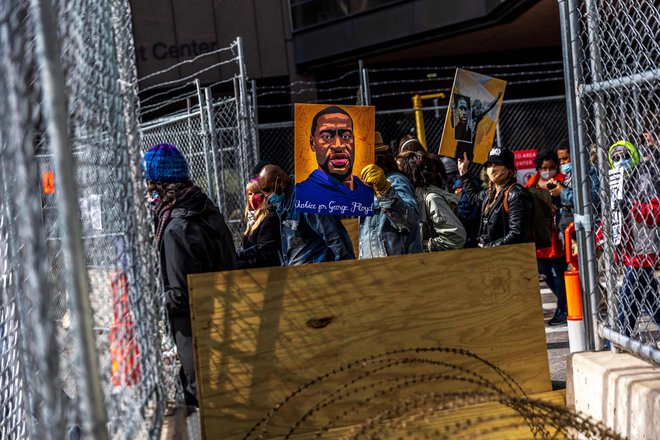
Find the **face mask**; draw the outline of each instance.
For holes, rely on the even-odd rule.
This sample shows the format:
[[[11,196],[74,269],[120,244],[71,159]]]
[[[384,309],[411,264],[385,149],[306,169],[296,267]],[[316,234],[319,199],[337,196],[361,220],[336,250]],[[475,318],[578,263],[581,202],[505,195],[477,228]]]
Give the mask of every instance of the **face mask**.
[[[571,163],[568,163],[560,165],[560,169],[563,174],[567,174],[572,172],[572,165]]]
[[[250,198],[249,200],[250,206],[252,210],[256,210],[262,205],[263,201],[262,195],[260,194],[253,194]]]
[[[498,184],[502,184],[506,181],[508,174],[507,168],[503,167],[494,167],[492,166],[487,168],[487,173],[489,178],[493,183]]]
[[[540,171],[540,177],[544,180],[548,180],[552,178],[557,174],[557,170],[549,170],[544,171]]]
[[[278,206],[284,202],[285,197],[284,193],[279,194],[273,193],[269,196],[268,200],[271,204],[275,206]]]
[[[146,198],[149,205],[152,211],[156,211],[161,202],[159,194],[157,190],[150,190],[147,194]]]
[[[619,160],[619,161],[614,163],[614,168],[616,169],[620,169],[629,170],[632,166],[632,160],[630,159],[624,159],[623,160]]]

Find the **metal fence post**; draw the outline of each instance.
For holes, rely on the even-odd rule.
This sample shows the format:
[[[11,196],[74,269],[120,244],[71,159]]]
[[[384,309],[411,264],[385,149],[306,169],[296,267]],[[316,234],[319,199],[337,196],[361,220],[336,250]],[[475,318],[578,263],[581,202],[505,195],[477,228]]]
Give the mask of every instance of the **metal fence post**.
[[[363,105],[370,106],[371,104],[371,96],[370,92],[368,70],[364,66],[363,60],[359,60],[359,75],[361,88],[363,95]]]
[[[596,39],[597,27],[594,15],[598,14],[593,1],[586,0],[585,4],[587,8],[587,28],[591,75],[593,83],[601,81],[601,58]],[[597,94],[594,98],[594,125],[596,137],[599,164],[603,166],[608,163],[606,148],[607,138],[603,124],[605,112],[601,94]],[[612,256],[608,251],[604,255],[607,287],[608,313],[608,323],[610,327],[614,328],[618,306],[618,299],[614,292],[616,292],[616,275],[613,269],[614,263]],[[606,172],[601,174],[606,178],[601,179],[600,186],[601,209],[605,209],[605,204],[609,205],[611,194]],[[613,232],[612,219],[609,215],[604,215],[602,221],[606,236],[612,237]]]
[[[199,104],[199,114],[203,141],[204,153],[204,159],[208,193],[209,197],[214,198],[212,181],[210,171],[209,159],[208,161],[210,137],[212,134],[208,132],[206,127],[204,109],[205,105],[204,100],[204,96],[202,92],[199,79],[195,79],[195,83]]]
[[[576,85],[582,81],[579,56],[580,52],[577,15],[579,11],[575,4],[575,0],[558,0],[560,14],[566,90],[567,94],[567,109],[570,149],[573,167],[574,216],[578,246],[581,285],[583,298],[583,313],[588,349],[602,350],[602,340],[598,334],[597,328],[598,324],[597,320],[599,301],[598,278],[598,265],[595,250],[594,232],[589,170],[589,155],[586,147],[583,121],[585,116]]]
[[[251,79],[251,96],[250,111],[252,116],[251,121],[251,129],[253,140],[254,149],[255,155],[254,160],[255,164],[259,163],[260,159],[260,147],[258,129],[258,123],[257,90],[256,81]]]
[[[54,10],[50,2],[39,0],[31,0],[30,4],[36,28],[35,33],[37,56],[40,66],[39,73],[43,86],[43,106],[47,121],[47,128],[54,157],[55,170],[58,180],[57,198],[61,207],[60,214],[60,224],[62,236],[62,249],[68,269],[67,286],[72,316],[72,333],[76,335],[76,356],[82,366],[83,388],[79,394],[80,400],[79,407],[84,431],[87,438],[96,439],[104,439],[108,437],[107,424],[108,420],[100,378],[89,295],[90,291],[86,272],[82,238],[82,231],[78,206],[78,193],[74,179],[74,161],[67,120],[68,114],[65,107],[67,101],[64,91],[64,79],[57,48]],[[51,381],[54,376],[46,376],[44,382]]]
[[[249,142],[247,123],[248,125],[247,94],[246,88],[247,80],[247,75],[245,70],[242,37],[238,36],[236,42],[238,55],[239,77],[238,85],[239,109],[238,113],[239,119],[239,129],[241,141],[241,148],[245,160],[240,175],[243,181],[247,181],[249,169],[252,165],[251,161],[247,160],[247,153],[250,143],[252,144],[252,157],[256,159],[259,155],[257,147],[253,142]]]
[[[215,120],[213,110],[213,98],[210,88],[206,88],[204,89],[206,101],[206,113],[208,121],[208,126],[211,136],[211,140],[210,144],[212,160],[214,184],[216,189],[216,202],[218,207],[223,206],[222,193],[221,188],[219,184],[218,175],[220,171],[218,167],[217,154],[217,135],[215,127]]]

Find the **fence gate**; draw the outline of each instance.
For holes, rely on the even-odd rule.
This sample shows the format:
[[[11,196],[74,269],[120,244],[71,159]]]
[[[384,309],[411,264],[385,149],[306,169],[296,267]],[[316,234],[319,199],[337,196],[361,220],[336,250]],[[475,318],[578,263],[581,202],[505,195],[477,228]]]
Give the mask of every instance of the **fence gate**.
[[[660,111],[660,4],[655,0],[616,2],[597,0],[559,0],[560,8],[570,134],[574,172],[575,214],[581,258],[580,267],[583,290],[587,295],[585,318],[590,318],[588,329],[598,349],[602,338],[660,364],[660,295],[656,272],[660,264]],[[599,201],[591,199],[589,169],[597,168],[601,189]],[[596,258],[601,249],[603,263],[599,269]],[[594,151],[597,157],[590,159],[589,151]],[[594,246],[594,234],[598,240],[598,247]]]

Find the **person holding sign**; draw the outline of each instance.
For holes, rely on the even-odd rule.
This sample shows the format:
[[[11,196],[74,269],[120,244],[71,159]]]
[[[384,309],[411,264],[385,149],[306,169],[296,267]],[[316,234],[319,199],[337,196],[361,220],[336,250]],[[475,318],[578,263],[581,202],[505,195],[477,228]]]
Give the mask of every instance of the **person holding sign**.
[[[458,167],[461,183],[469,198],[472,203],[481,205],[481,218],[478,242],[479,247],[490,247],[527,242],[530,238],[530,225],[532,210],[532,201],[529,195],[521,185],[517,183],[516,170],[514,164],[514,156],[512,152],[503,148],[492,148],[484,165],[489,179],[489,187],[486,191],[476,187],[468,173],[469,160],[466,153],[458,162]]]
[[[627,336],[632,336],[642,311],[646,309],[653,318],[656,324],[660,326],[660,301],[658,289],[658,282],[655,276],[655,268],[660,262],[660,238],[657,232],[660,221],[660,176],[657,163],[653,160],[642,161],[636,147],[628,141],[622,140],[615,143],[609,148],[608,159],[611,169],[610,174],[623,182],[621,189],[613,192],[613,217],[619,217],[622,223],[613,227],[615,237],[611,240],[616,247],[616,257],[624,266],[624,276],[619,295],[618,321],[620,326],[619,332]],[[600,227],[596,238],[598,243],[602,243],[603,231]]]
[[[299,265],[329,261],[335,261],[355,258],[351,240],[339,216],[302,212],[297,211],[294,207],[295,193],[291,177],[287,175],[285,171],[276,165],[268,164],[258,174],[258,181],[261,191],[268,196],[269,203],[274,206],[281,222],[282,248],[286,266]]]
[[[422,252],[418,209],[413,187],[407,178],[399,172],[388,145],[384,144],[380,132],[375,132],[375,164],[371,164],[364,167],[361,173],[361,180],[366,184],[374,188],[374,216],[359,217],[359,259],[416,253]]]
[[[337,106],[330,106],[316,113],[312,120],[309,139],[310,148],[314,152],[318,168],[311,173],[307,179],[295,185],[296,199],[295,210],[325,214],[358,215],[372,215],[373,190],[353,174],[356,147],[353,120],[349,113]]]

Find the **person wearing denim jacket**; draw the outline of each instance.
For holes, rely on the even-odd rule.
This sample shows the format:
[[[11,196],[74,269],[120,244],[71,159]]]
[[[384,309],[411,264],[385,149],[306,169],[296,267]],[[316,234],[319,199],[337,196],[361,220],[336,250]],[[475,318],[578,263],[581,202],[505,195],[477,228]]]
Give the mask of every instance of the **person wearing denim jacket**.
[[[295,212],[295,191],[291,183],[293,179],[284,172],[280,167],[273,165],[266,165],[259,174],[259,185],[263,192],[269,195],[269,202],[274,205],[281,222],[282,250],[286,266],[290,266],[331,261],[337,261],[355,258],[350,238],[339,216],[299,212]]]
[[[384,174],[390,187],[384,194],[374,196],[374,215],[370,217],[361,217],[359,225],[359,259],[418,253],[422,251],[418,208],[412,186],[406,177],[398,172],[391,171]]]

